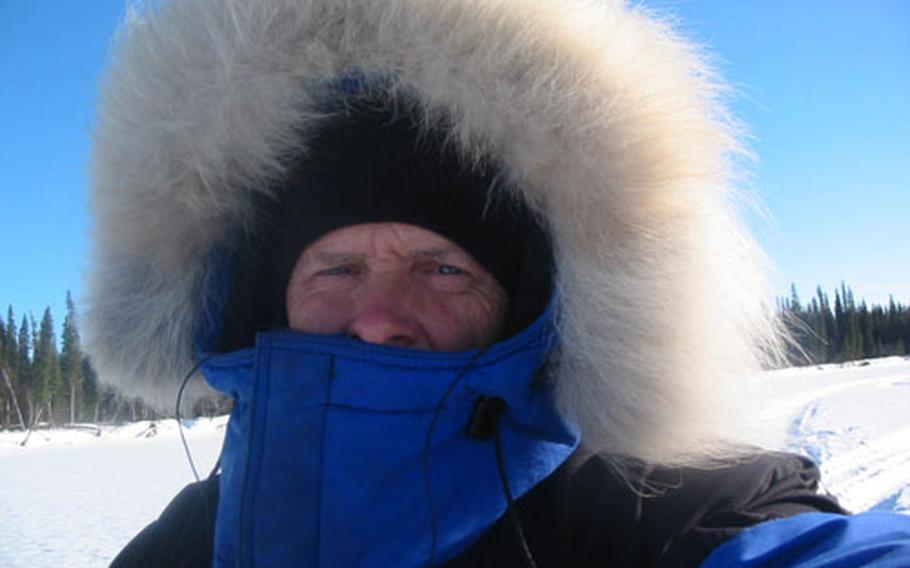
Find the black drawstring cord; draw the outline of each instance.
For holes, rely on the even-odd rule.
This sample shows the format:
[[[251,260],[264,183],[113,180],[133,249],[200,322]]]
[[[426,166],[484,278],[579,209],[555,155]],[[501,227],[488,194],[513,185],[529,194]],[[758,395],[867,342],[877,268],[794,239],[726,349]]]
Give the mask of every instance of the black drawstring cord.
[[[494,435],[495,449],[497,466],[505,497],[507,504],[507,514],[514,531],[515,537],[524,557],[525,563],[529,568],[538,568],[527,542],[517,510],[514,502],[505,467],[499,425],[498,420]]]
[[[466,429],[466,435],[470,438],[480,440],[494,439],[494,445],[497,468],[507,506],[507,514],[515,536],[516,542],[521,550],[526,564],[530,568],[538,568],[529,548],[514,501],[505,466],[500,432],[501,416],[507,405],[502,399],[497,397],[481,396],[476,403]]]
[[[208,359],[211,356],[207,354],[194,365],[186,375],[181,383],[177,396],[175,413],[180,437],[188,460],[197,484],[197,493],[201,499],[205,517],[205,521],[206,531],[208,535],[212,552],[214,555],[214,523],[209,522],[213,517],[207,494],[199,483],[200,479],[184,434],[181,420],[180,411],[182,396],[185,388],[189,380]],[[214,467],[208,477],[209,480],[214,476],[220,466],[221,455],[221,451]]]
[[[178,391],[175,413],[179,432],[185,452],[196,481],[199,482],[200,480],[191,455],[183,430],[181,421],[180,410],[182,394],[188,381],[197,370],[203,365],[210,355],[205,355],[189,372],[184,378]],[[206,479],[211,479],[216,475],[220,468],[221,460],[224,448],[224,444],[222,443],[221,449],[214,465]]]
[[[209,358],[209,355],[206,355],[196,363],[186,375],[181,383],[177,394],[175,415],[177,421],[178,431],[189,463],[196,482],[200,482],[200,478],[197,471],[183,431],[181,420],[180,409],[183,392],[189,380]]]
[[[430,556],[428,566],[435,566],[435,556],[438,537],[437,517],[433,497],[430,470],[430,452],[433,432],[446,402],[458,384],[481,356],[487,351],[487,347],[483,347],[471,358],[450,383],[434,409],[434,413],[427,431],[424,447],[423,460],[425,484],[430,516],[431,542]]]

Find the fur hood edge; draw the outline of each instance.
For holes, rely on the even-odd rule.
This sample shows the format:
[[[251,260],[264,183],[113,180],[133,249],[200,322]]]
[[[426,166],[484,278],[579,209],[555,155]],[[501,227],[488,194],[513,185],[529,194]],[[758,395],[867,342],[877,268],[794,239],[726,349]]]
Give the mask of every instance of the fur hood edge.
[[[201,0],[171,1],[129,22],[120,32],[102,93],[93,158],[94,251],[88,291],[87,344],[102,378],[126,392],[169,407],[181,379],[194,365],[194,340],[209,319],[217,319],[218,257],[228,236],[255,222],[254,197],[281,176],[286,159],[300,149],[300,135],[320,119],[314,108],[323,84],[351,72],[395,77],[390,87],[419,99],[429,123],[442,118],[453,123],[453,137],[468,155],[498,157],[522,198],[546,218],[554,238],[563,352],[555,384],[559,409],[579,423],[586,445],[594,449],[664,462],[714,453],[736,420],[722,413],[738,390],[736,379],[753,372],[778,342],[777,327],[767,307],[761,256],[737,216],[734,177],[740,146],[717,98],[722,89],[696,51],[656,18],[618,1],[547,0]]]

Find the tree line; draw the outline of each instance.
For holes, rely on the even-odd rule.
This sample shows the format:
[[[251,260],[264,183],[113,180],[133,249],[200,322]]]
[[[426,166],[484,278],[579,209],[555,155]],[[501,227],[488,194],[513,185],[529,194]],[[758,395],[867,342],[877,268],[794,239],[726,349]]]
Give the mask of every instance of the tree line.
[[[66,310],[59,347],[56,335],[53,314],[48,306],[39,322],[30,314],[18,318],[12,305],[8,306],[5,320],[0,316],[0,429],[31,429],[38,425],[57,426],[91,422],[97,424],[163,418],[161,414],[137,398],[124,397],[112,387],[100,384],[89,357],[83,352],[75,307],[71,295],[68,291],[66,297]],[[201,401],[191,408],[187,408],[180,413],[186,417],[225,412],[225,400],[214,399]]]
[[[814,296],[805,305],[801,302],[795,285],[791,285],[791,294],[789,298],[780,298],[777,303],[784,322],[794,341],[790,348],[789,359],[795,365],[837,363],[853,360],[898,355],[907,355],[910,344],[910,307],[894,301],[892,295],[887,305],[867,304],[864,300],[857,303],[850,287],[843,283],[834,292],[834,301],[818,286]]]

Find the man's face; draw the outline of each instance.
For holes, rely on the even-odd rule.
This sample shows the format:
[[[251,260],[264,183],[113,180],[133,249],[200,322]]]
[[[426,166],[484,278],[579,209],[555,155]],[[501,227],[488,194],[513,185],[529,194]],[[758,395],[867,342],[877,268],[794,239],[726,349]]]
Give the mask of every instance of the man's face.
[[[395,223],[374,223],[346,227],[327,234],[306,248],[297,261],[286,292],[287,317],[292,330],[319,334],[345,334],[370,343],[436,351],[458,351],[485,346],[496,340],[500,334],[507,305],[506,294],[491,274],[455,243],[429,230],[412,225]]]

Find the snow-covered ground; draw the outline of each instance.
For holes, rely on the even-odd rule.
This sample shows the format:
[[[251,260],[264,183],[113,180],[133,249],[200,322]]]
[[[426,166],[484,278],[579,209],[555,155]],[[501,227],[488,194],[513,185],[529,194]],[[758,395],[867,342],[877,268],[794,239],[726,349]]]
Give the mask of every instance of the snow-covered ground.
[[[764,447],[784,449],[809,456],[819,463],[825,488],[838,497],[843,505],[851,511],[887,510],[910,514],[910,358],[892,357],[837,365],[787,369],[766,373],[756,378],[756,388],[761,404],[755,441]]]
[[[35,432],[26,447],[19,446],[24,436],[21,432],[0,432],[0,567],[59,567],[105,566],[135,533],[157,516],[178,490],[193,479],[173,420],[151,425],[147,422],[102,429],[99,437],[88,431],[59,430]],[[756,395],[761,402],[759,425],[752,439],[764,446],[807,454],[821,464],[825,486],[852,510],[880,509],[910,514],[910,358],[895,357],[867,362],[781,370],[756,376]],[[224,434],[225,418],[186,422],[186,434],[200,475],[205,475],[213,466]]]
[[[35,431],[25,448],[19,446],[24,433],[0,432],[0,567],[64,567],[69,568],[106,566],[129,539],[157,516],[178,490],[193,480],[174,420],[156,423],[153,430],[147,421],[116,428],[104,427],[99,437],[87,432],[67,430]],[[187,438],[200,475],[206,475],[215,462],[224,433],[225,417],[212,420],[185,421]]]

